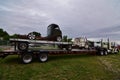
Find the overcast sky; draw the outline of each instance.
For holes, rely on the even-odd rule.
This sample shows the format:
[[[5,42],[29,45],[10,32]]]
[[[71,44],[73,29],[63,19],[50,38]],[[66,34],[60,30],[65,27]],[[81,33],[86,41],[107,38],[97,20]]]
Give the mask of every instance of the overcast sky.
[[[32,31],[37,31],[41,33],[43,35],[41,36],[46,36],[47,32],[47,26],[52,23],[55,23],[59,25],[63,33],[63,35],[67,35],[70,37],[78,37],[85,36],[89,38],[108,38],[108,37],[114,40],[120,40],[120,0],[0,0],[0,28],[2,28],[10,34],[15,34],[13,33],[22,34],[26,34]]]

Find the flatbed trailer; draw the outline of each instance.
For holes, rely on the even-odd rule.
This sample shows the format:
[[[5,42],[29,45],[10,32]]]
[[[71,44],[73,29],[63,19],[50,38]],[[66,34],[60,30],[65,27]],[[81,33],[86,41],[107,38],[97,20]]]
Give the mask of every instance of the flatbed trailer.
[[[94,54],[95,55],[96,54],[96,50],[81,50],[75,49],[70,51],[64,50],[35,50],[21,51],[1,51],[0,54],[0,58],[4,58],[8,56],[9,55],[16,55],[20,56],[21,61],[26,64],[30,63],[31,61],[32,63],[33,57],[38,58],[40,62],[46,62],[48,60],[48,56],[51,55],[56,55],[67,54],[71,55],[69,54]]]
[[[74,55],[79,54],[95,54],[93,55],[98,54],[106,54],[106,50],[100,48],[88,49],[82,49],[84,50],[78,49],[72,49],[72,43],[67,42],[63,42],[49,41],[32,40],[24,39],[10,39],[10,42],[14,43],[14,50],[10,51],[11,50],[5,51],[0,51],[0,58],[4,58],[9,55],[16,55],[20,56],[21,61],[26,64],[32,62],[33,58],[34,57],[38,58],[40,62],[46,62],[48,59],[48,55],[68,54],[76,54]],[[31,50],[27,48],[30,46],[28,45],[32,43],[33,44],[40,44],[38,45],[45,44],[54,44],[59,45],[63,47],[67,47],[68,49],[63,50],[59,49],[52,50],[51,48],[50,50],[48,49]]]

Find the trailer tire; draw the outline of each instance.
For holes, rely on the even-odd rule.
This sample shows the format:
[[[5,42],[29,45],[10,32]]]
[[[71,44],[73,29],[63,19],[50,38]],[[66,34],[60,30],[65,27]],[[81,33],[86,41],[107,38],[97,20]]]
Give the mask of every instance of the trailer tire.
[[[21,59],[21,61],[25,64],[31,63],[33,59],[33,58],[32,54],[26,53],[24,54],[22,54]]]
[[[46,53],[40,53],[38,57],[39,61],[42,62],[46,62],[48,59],[48,54]]]
[[[28,43],[26,42],[22,42],[18,43],[18,49],[21,51],[27,51],[28,49]]]

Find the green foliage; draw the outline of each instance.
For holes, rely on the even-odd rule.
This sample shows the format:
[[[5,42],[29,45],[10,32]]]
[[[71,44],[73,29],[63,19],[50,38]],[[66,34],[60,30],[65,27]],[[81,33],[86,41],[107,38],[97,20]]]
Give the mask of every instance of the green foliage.
[[[10,36],[8,35],[6,35],[6,37],[5,35],[3,39],[5,40],[9,40]]]
[[[70,38],[69,37],[68,42],[72,42],[72,38]]]
[[[41,36],[41,33],[34,31],[32,32],[30,32],[37,36]]]
[[[2,30],[4,29],[0,29],[0,37],[2,37],[8,35],[10,35],[5,31]]]
[[[18,35],[20,34],[13,34],[13,35],[9,37],[11,38],[18,38]]]
[[[9,40],[9,36],[10,37],[8,33],[2,29],[0,29],[0,37],[4,39],[2,40]]]
[[[1,49],[0,47],[0,51],[4,51]]]
[[[66,35],[64,36],[63,37],[62,41],[67,42],[67,36]]]
[[[63,36],[63,37],[62,41],[65,42],[72,42],[72,38],[68,38],[68,36],[67,35]]]
[[[8,40],[0,40],[0,46],[5,45],[9,45],[10,44]]]

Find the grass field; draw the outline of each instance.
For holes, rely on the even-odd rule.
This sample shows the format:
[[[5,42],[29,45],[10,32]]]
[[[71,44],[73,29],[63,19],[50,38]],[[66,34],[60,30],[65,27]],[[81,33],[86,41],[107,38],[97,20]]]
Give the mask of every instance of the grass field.
[[[1,49],[0,49],[1,52],[3,50]]]
[[[107,56],[102,56],[84,55],[63,55],[53,56],[49,56],[49,58],[48,62],[44,63],[39,63],[37,59],[33,59],[35,60],[31,63],[29,64],[21,64],[21,63],[17,56],[9,56],[4,59],[0,59],[0,80],[120,80],[120,54],[111,54]]]

